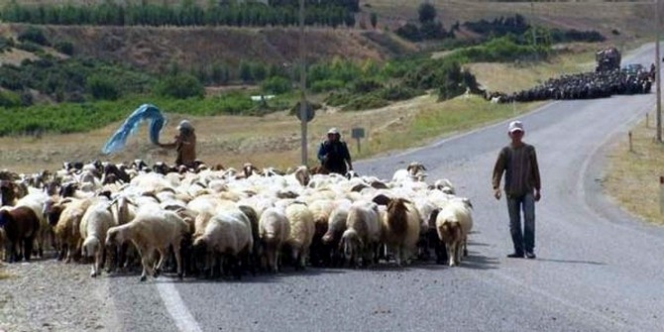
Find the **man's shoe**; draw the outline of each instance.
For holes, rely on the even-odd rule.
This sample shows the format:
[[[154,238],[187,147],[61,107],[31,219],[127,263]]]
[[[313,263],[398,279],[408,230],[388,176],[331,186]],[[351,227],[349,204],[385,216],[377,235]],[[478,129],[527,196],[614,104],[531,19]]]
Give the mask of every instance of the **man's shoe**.
[[[531,259],[535,259],[536,257],[536,255],[532,252],[526,252],[525,256],[527,257],[525,258]]]
[[[525,256],[521,253],[516,253],[517,252],[507,255],[508,258],[522,258]]]

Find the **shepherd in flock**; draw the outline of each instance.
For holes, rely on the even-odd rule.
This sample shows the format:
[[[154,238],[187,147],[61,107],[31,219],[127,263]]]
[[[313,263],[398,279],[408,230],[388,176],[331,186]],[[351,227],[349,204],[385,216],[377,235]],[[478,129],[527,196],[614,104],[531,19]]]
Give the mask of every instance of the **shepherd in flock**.
[[[195,168],[196,152],[196,135],[194,126],[187,120],[182,120],[177,127],[179,134],[175,136],[175,141],[171,143],[159,143],[158,145],[163,148],[172,149],[176,149],[177,155],[175,162],[175,166],[178,167],[183,165],[189,168]]]

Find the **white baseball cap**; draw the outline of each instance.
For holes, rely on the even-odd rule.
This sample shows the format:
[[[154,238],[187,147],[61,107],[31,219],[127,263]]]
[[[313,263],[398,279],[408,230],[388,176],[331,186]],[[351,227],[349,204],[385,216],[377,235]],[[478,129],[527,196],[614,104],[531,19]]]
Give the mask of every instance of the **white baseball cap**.
[[[187,120],[182,120],[177,127],[177,130],[185,129],[189,130],[193,130],[193,125]]]
[[[516,131],[520,131],[525,132],[523,125],[524,124],[520,121],[513,121],[509,124],[508,131],[510,133],[512,133]]]
[[[334,128],[330,128],[327,133],[330,134],[339,134],[339,133],[338,129],[333,127]]]

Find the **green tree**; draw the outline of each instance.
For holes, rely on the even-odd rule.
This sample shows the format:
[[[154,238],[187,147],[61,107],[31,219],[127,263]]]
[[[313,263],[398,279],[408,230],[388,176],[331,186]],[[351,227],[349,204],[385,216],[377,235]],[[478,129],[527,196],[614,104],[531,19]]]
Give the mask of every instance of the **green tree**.
[[[377,13],[373,12],[372,12],[370,16],[370,22],[372,26],[372,28],[376,29],[377,25],[378,17]]]
[[[419,22],[423,24],[429,22],[433,22],[436,18],[437,15],[435,7],[431,4],[427,2],[424,2],[419,6],[418,11]]]
[[[156,94],[166,97],[171,97],[179,99],[185,99],[193,97],[203,97],[205,92],[203,85],[193,76],[189,74],[178,74],[173,76],[168,76],[158,82],[154,89]]]
[[[92,95],[94,99],[101,100],[117,100],[120,96],[120,92],[118,88],[113,81],[104,75],[97,74],[87,79],[87,88],[88,92]]]

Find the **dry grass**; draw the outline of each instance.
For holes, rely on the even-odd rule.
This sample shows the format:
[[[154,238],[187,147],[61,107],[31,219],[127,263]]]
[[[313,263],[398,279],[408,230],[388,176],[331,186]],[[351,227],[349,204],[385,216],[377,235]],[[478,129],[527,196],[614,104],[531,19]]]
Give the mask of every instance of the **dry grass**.
[[[626,137],[615,144],[608,156],[608,165],[604,181],[605,192],[628,211],[645,219],[650,222],[658,224],[664,224],[664,219],[660,213],[659,198],[659,177],[664,175],[662,171],[664,166],[664,145],[656,143],[654,139],[656,134],[653,113],[650,113],[650,127],[645,127],[645,121],[636,126],[632,131],[633,139],[633,151],[629,152],[629,143]]]
[[[511,16],[517,13],[524,15],[528,19],[534,18],[536,23],[550,26],[583,30],[597,29],[606,35],[611,37],[611,29],[618,29],[621,33],[621,38],[629,39],[645,35],[654,35],[653,31],[654,5],[653,1],[619,2],[592,1],[574,2],[536,2],[531,6],[531,2],[504,2],[456,0],[432,1],[436,7],[444,25],[448,27],[457,21],[462,22],[504,16]],[[422,1],[412,0],[408,1],[396,0],[368,0],[362,2],[370,4],[370,10],[374,10],[379,13],[380,18],[392,21],[389,25],[397,25],[405,19],[417,19],[417,8]]]

